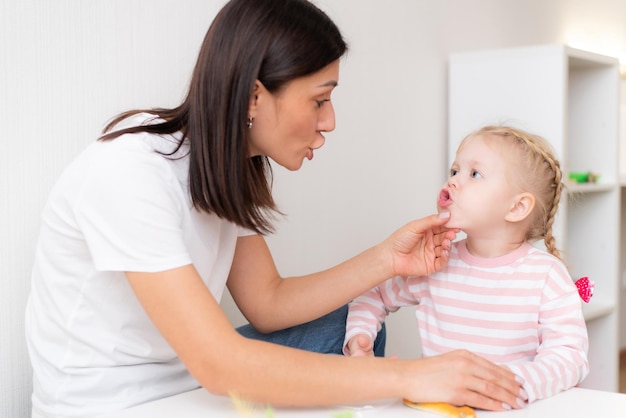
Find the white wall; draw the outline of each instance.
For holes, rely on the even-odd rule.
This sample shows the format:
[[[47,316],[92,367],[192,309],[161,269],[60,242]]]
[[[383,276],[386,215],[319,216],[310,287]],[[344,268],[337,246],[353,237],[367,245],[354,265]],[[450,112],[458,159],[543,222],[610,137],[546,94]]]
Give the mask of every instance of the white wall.
[[[30,270],[41,210],[51,186],[63,168],[86,144],[91,143],[111,116],[130,107],[176,104],[181,99],[198,49],[207,27],[223,1],[120,0],[96,1],[64,0],[1,0],[0,6],[0,189],[2,196],[0,200],[0,418],[20,418],[30,416],[31,373],[25,346],[23,313],[30,282]]]
[[[276,199],[289,216],[281,225],[278,234],[269,240],[282,274],[290,275],[326,268],[383,239],[404,222],[433,212],[435,195],[445,176],[446,58],[449,52],[531,44],[576,41],[575,46],[626,57],[626,3],[619,0],[550,0],[316,0],[340,25],[352,49],[342,66],[340,84],[334,96],[338,127],[314,158],[295,174],[276,169]],[[174,105],[182,97],[196,53],[208,24],[224,0],[109,0],[103,3],[74,0],[1,0],[0,7],[0,192],[0,418],[29,417],[30,373],[23,335],[23,313],[40,213],[50,186],[70,159],[95,138],[107,119],[118,112],[132,107]],[[388,353],[408,357],[418,350],[413,317],[408,309],[390,317]]]

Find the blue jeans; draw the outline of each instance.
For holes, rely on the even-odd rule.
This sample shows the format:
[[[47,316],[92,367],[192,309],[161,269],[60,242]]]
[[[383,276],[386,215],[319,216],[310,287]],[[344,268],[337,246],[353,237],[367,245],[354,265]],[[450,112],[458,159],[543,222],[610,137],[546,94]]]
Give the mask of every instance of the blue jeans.
[[[344,306],[328,314],[310,322],[267,334],[260,333],[249,324],[237,328],[238,332],[245,337],[315,352],[329,354],[342,354],[348,306]],[[386,330],[384,322],[374,344],[374,352],[376,356],[383,357],[385,348],[386,336]]]

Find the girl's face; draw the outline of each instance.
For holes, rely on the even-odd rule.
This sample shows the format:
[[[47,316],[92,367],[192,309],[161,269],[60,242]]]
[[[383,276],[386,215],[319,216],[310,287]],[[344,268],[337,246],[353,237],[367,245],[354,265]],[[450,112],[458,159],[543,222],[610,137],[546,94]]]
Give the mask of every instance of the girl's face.
[[[446,226],[461,229],[469,235],[473,234],[488,235],[492,233],[498,234],[506,224],[505,217],[514,204],[517,191],[507,180],[507,170],[510,166],[509,162],[504,156],[505,149],[509,144],[501,143],[495,144],[494,139],[487,134],[479,134],[468,138],[457,152],[456,158],[451,167],[449,179],[444,185],[440,192],[437,204],[439,211],[449,211],[451,216]]]
[[[258,80],[251,98],[249,114],[254,118],[250,134],[250,156],[261,155],[269,157],[278,164],[290,170],[298,170],[302,165],[304,158],[311,160],[315,150],[321,147],[325,141],[323,133],[332,131],[335,127],[335,113],[330,99],[332,91],[338,84],[339,60],[313,74],[290,81],[279,93],[271,94]]]

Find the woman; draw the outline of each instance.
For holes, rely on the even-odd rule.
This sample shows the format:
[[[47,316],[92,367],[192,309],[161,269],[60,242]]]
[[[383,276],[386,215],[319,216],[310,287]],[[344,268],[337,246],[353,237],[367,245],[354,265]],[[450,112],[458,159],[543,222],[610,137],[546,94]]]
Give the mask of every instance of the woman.
[[[516,403],[520,387],[512,374],[463,350],[429,360],[351,359],[289,348],[241,336],[234,330],[218,304],[226,284],[239,308],[257,330],[267,333],[311,321],[340,308],[357,295],[394,275],[427,274],[444,266],[453,232],[442,227],[446,220],[435,215],[409,223],[380,244],[329,270],[297,278],[280,278],[262,234],[272,231],[273,214],[278,212],[271,195],[269,158],[294,171],[324,143],[323,133],[335,129],[334,112],[329,98],[338,81],[339,61],[347,47],[334,23],[306,0],[234,0],[226,4],[209,28],[200,52],[186,99],[177,108],[129,111],[117,117],[107,127],[103,136],[72,163],[54,188],[44,211],[27,311],[27,339],[34,371],[33,417],[88,416],[119,409],[193,389],[199,385],[217,394],[234,393],[246,399],[284,405],[323,405],[401,396],[415,400],[439,400],[496,410]]]

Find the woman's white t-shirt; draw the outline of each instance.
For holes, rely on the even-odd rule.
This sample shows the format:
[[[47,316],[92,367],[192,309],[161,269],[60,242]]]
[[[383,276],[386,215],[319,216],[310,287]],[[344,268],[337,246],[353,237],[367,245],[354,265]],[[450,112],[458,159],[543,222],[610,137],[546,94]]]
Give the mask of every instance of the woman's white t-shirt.
[[[220,300],[231,265],[238,235],[250,233],[225,220],[196,210],[192,206],[188,189],[188,147],[186,143],[175,155],[167,156],[156,151],[171,152],[175,146],[175,137],[144,134],[133,134],[90,145],[65,171],[53,189],[43,213],[32,278],[32,287],[26,310],[26,329],[28,348],[34,372],[33,417],[52,417],[89,416],[120,409],[197,388],[198,384],[144,312],[125,278],[125,271],[156,272],[193,264],[216,299]]]

